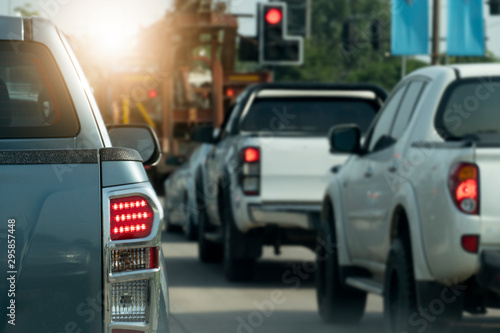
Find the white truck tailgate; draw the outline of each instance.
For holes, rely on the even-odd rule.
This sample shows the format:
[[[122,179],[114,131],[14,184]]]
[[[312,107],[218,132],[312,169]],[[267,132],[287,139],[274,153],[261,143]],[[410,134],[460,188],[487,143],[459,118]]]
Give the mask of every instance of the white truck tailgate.
[[[329,144],[326,137],[301,137],[277,137],[261,139],[261,198],[263,202],[286,202],[309,203],[320,203],[322,199],[329,181],[334,175],[331,170],[334,166],[343,164],[349,155],[334,155],[329,153]]]

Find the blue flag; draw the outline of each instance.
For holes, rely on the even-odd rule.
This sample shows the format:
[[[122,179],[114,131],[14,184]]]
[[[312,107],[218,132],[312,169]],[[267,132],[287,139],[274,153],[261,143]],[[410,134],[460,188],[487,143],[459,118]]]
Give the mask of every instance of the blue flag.
[[[457,56],[485,56],[485,33],[483,11],[483,0],[453,0],[448,2],[448,24],[447,51],[448,55]]]
[[[429,54],[429,13],[428,0],[392,0],[392,28],[391,51],[392,55],[412,55]]]

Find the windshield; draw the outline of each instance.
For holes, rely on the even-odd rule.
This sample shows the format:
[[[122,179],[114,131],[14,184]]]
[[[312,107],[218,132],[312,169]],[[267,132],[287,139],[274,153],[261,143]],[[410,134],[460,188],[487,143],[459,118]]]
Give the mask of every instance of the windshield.
[[[469,81],[453,86],[445,99],[441,113],[438,114],[437,125],[438,129],[443,129],[447,138],[458,139],[468,136],[475,136],[479,138],[487,136],[500,136],[500,93],[495,91],[491,92],[479,81]]]
[[[368,101],[356,99],[322,98],[315,97],[313,98],[287,98],[257,99],[252,106],[242,123],[241,130],[248,132],[272,131],[284,134],[300,134],[324,136],[328,133],[332,126],[351,123],[357,124],[361,129],[365,133],[373,120],[379,107],[374,101]]]
[[[73,106],[69,98],[67,91],[57,67],[49,52],[44,46],[34,43],[20,43],[16,45],[9,42],[0,42],[0,138],[43,138],[72,137],[78,133],[78,123]]]

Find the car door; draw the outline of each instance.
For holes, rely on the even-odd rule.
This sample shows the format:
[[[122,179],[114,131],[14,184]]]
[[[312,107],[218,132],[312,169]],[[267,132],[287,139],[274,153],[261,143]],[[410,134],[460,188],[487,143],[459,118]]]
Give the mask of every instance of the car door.
[[[404,96],[407,86],[403,85],[396,88],[389,99],[387,103],[374,122],[366,140],[365,146],[368,151],[366,154],[355,157],[343,182],[344,200],[344,204],[347,222],[346,229],[348,236],[350,253],[353,259],[357,261],[368,260],[368,250],[369,246],[366,242],[366,236],[373,232],[375,224],[371,222],[382,215],[375,202],[381,200],[380,193],[376,192],[372,182],[377,162],[382,161],[387,158],[390,153],[388,148],[391,144],[389,137],[393,122],[400,104]],[[357,263],[363,266],[363,263],[359,262]]]
[[[400,139],[408,125],[416,105],[425,85],[424,81],[417,80],[408,82],[400,87],[395,93],[392,105],[387,106],[388,112],[384,120],[382,115],[380,124],[376,126],[372,135],[367,142],[367,153],[364,157],[366,170],[364,174],[364,180],[358,186],[359,195],[364,197],[359,201],[364,204],[363,208],[364,224],[359,226],[356,231],[359,240],[363,245],[363,259],[369,261],[371,265],[383,264],[390,244],[388,231],[390,226],[392,213],[392,205],[396,193],[396,189],[390,180],[391,174],[396,172],[401,162],[401,156],[397,147]]]

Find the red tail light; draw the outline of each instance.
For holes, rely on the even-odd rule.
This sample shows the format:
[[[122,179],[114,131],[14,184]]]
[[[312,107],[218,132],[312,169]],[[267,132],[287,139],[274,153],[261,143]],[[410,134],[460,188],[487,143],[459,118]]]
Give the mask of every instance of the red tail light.
[[[111,240],[118,240],[144,238],[151,234],[154,218],[154,213],[147,200],[139,196],[132,197],[129,197],[116,199],[112,199],[110,205],[110,230]]]
[[[231,88],[228,88],[226,91],[226,96],[231,98],[235,96],[236,94],[235,89]]]
[[[479,247],[479,236],[475,235],[465,235],[467,236],[463,236],[461,241],[463,249],[468,252],[473,253],[478,253]]]
[[[459,210],[466,214],[475,215],[479,214],[479,181],[478,168],[475,164],[465,163],[460,163],[451,170],[449,184],[450,193],[455,204]]]
[[[244,149],[243,156],[243,161],[246,163],[255,163],[260,161],[260,153],[259,149],[251,147],[252,148],[248,148]]]

